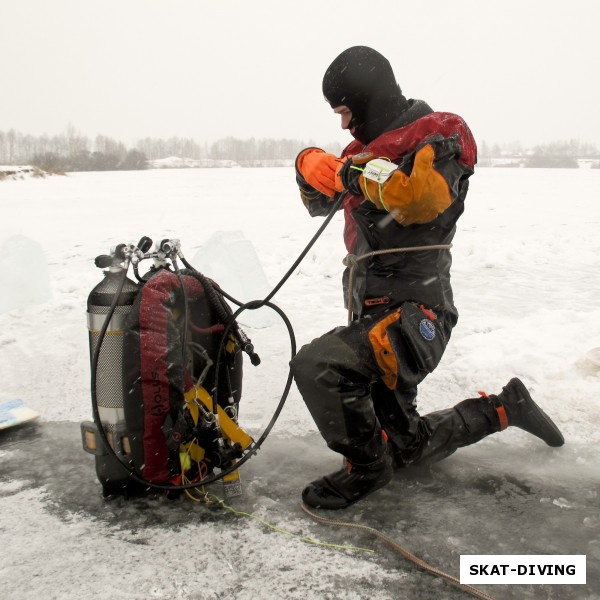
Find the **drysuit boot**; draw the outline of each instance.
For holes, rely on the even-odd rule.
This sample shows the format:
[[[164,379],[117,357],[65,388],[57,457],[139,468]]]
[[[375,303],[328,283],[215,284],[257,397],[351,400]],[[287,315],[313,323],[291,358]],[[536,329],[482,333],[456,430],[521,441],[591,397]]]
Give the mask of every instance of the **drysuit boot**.
[[[488,396],[496,406],[496,411],[500,420],[500,428],[503,429],[507,426],[516,426],[541,439],[551,447],[561,447],[564,443],[564,438],[557,426],[551,419],[533,400],[524,384],[517,378],[513,378],[503,387],[503,391],[496,396],[492,395]]]
[[[386,451],[380,458],[368,464],[358,464],[352,463],[346,459],[344,468],[312,482],[302,491],[302,498],[304,503],[314,508],[331,509],[338,509],[347,507],[364,497],[387,484],[391,480],[393,473],[393,457]]]

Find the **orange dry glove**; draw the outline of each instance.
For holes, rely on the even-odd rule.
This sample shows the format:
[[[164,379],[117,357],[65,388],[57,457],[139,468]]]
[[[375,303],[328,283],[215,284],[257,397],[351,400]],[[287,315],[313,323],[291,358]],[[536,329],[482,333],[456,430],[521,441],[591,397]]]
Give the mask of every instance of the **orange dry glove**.
[[[452,202],[449,185],[444,178],[433,166],[435,155],[433,147],[428,143],[416,153],[410,177],[406,175],[398,168],[381,184],[365,175],[370,165],[366,165],[364,174],[360,176],[360,186],[366,198],[375,204],[377,208],[387,210],[401,225],[423,224],[431,221],[444,211]]]
[[[329,197],[334,197],[336,192],[340,192],[345,191],[340,179],[339,173],[346,159],[339,159],[335,155],[328,153],[318,148],[307,148],[298,155],[296,162],[296,169],[308,184]]]

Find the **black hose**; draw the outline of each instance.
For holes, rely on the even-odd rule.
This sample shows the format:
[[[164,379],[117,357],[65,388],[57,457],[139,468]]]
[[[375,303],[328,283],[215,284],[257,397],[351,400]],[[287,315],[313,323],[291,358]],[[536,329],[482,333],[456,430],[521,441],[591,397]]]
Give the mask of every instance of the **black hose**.
[[[186,260],[184,256],[180,253],[180,258],[191,274],[194,277],[202,284],[207,298],[212,307],[216,310],[218,318],[226,325],[230,320],[232,313],[229,307],[223,300],[223,294],[221,289],[217,292],[214,282],[198,271]],[[237,322],[233,322],[231,328],[243,351],[248,354],[254,367],[260,364],[260,359],[254,351],[254,346],[246,335],[239,327]]]
[[[182,292],[184,311],[182,322],[182,331],[181,335],[182,339],[182,355],[184,363],[184,368],[187,367],[186,360],[188,336],[189,311],[187,291],[182,273],[177,264],[175,257],[173,257],[172,260],[174,271],[179,281]]]
[[[270,432],[281,412],[289,394],[293,378],[291,371],[289,369],[287,379],[284,391],[273,415],[258,441],[253,444],[250,456],[256,453]],[[232,314],[232,319],[223,332],[215,363],[215,380],[218,384],[218,380],[220,365],[220,357],[223,352],[227,339],[227,334],[235,320],[243,311],[254,306],[253,300],[252,302],[241,304],[239,309]],[[262,305],[267,306],[279,314],[287,327],[291,345],[291,359],[296,355],[296,341],[294,331],[292,325],[287,316],[279,307],[269,301]],[[238,462],[238,466],[247,460],[246,455]],[[215,408],[217,403],[213,401],[213,408]]]

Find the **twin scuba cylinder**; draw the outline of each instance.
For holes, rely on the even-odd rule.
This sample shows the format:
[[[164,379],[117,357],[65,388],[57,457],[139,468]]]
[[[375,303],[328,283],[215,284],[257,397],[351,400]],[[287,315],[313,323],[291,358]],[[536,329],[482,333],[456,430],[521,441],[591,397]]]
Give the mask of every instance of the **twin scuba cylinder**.
[[[80,424],[84,449],[95,455],[96,473],[105,496],[119,494],[127,496],[152,488],[170,491],[183,490],[187,493],[218,479],[223,479],[225,496],[229,497],[241,494],[238,466],[245,455],[253,450],[254,440],[237,424],[242,386],[242,351],[246,352],[255,366],[260,362],[250,341],[236,323],[218,285],[191,267],[183,255],[178,240],[164,239],[151,252],[152,240],[144,236],[138,244],[122,244],[95,259],[95,265],[103,270],[103,278],[89,294],[87,308],[89,339],[93,420]],[[150,258],[154,263],[142,277],[139,272],[139,263]],[[127,276],[131,265],[136,281]],[[178,258],[186,268],[179,269]]]

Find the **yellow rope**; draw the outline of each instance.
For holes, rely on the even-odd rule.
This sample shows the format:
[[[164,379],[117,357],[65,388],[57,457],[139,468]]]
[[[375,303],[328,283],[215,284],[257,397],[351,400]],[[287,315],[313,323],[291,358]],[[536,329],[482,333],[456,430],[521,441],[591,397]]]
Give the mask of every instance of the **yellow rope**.
[[[255,520],[271,530],[296,538],[303,542],[324,547],[345,550],[353,550],[374,553],[373,549],[348,545],[335,544],[323,542],[291,532],[271,524],[254,514],[238,510],[228,505],[221,499],[216,496],[205,493],[205,500],[206,504],[216,504],[237,516],[246,517]]]

